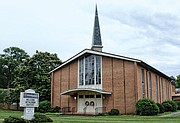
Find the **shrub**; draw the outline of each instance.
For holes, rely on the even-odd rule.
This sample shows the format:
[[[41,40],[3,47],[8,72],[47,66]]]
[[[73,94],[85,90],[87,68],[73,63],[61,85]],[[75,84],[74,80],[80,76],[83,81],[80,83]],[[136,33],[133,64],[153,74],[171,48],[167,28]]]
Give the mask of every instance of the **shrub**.
[[[164,102],[162,104],[164,107],[164,111],[167,112],[172,110],[172,105],[170,103]]]
[[[109,112],[105,112],[103,113],[99,113],[98,116],[108,116],[109,114]]]
[[[138,100],[136,104],[136,113],[139,115],[144,115],[142,116],[147,115],[157,115],[159,113],[159,109],[155,102],[149,99],[144,98],[139,100]]]
[[[60,112],[60,107],[58,106],[55,107],[50,109],[49,112],[53,113]]]
[[[41,114],[35,114],[33,119],[30,121],[34,123],[43,122],[53,122],[53,120],[45,115]]]
[[[9,117],[4,119],[3,123],[31,123],[29,121],[22,118],[20,118],[9,116]]]
[[[162,103],[164,107],[166,112],[168,111],[172,111],[173,112],[177,111],[177,108],[178,106],[175,101],[174,101],[169,100],[165,101]]]
[[[159,103],[156,103],[159,108],[159,113],[164,113],[165,110],[163,105]]]
[[[180,110],[180,101],[175,101],[177,105],[177,110]]]
[[[46,101],[41,101],[39,104],[39,112],[44,113],[45,113],[51,110],[51,105],[50,101],[44,100]]]
[[[117,109],[111,109],[111,111],[107,114],[112,115],[119,115],[119,110]]]

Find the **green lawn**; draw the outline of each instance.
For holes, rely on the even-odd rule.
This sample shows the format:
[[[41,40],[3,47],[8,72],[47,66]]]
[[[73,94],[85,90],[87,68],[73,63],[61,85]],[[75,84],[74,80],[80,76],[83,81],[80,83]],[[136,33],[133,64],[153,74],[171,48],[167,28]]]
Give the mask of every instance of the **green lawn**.
[[[157,116],[143,116],[129,115],[111,116],[67,116],[61,115],[60,117],[58,116],[48,115],[53,119],[54,123],[180,123],[180,116],[173,117]],[[20,117],[24,114],[23,113],[22,111],[14,111],[0,110],[0,123],[4,122],[3,121],[2,119],[7,117],[10,116]]]

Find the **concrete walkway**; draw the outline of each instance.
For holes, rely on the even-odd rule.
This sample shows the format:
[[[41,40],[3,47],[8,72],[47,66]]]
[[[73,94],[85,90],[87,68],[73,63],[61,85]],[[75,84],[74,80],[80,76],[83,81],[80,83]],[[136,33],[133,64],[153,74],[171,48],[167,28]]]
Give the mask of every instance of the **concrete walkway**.
[[[175,112],[168,114],[162,116],[180,116],[180,111],[176,112]]]

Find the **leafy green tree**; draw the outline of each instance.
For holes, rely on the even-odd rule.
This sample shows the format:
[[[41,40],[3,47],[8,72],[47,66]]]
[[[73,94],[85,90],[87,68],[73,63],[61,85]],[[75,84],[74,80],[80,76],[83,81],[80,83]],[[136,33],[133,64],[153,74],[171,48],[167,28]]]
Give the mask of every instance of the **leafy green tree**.
[[[12,83],[14,79],[15,73],[15,69],[23,65],[23,61],[30,56],[24,51],[24,50],[17,47],[10,47],[3,50],[4,53],[2,54],[0,54],[0,82],[1,88],[8,88],[13,87],[13,84]]]
[[[179,88],[180,88],[180,75],[178,75],[176,81],[176,87]]]
[[[5,98],[5,103],[7,103],[9,105],[13,104],[11,103],[16,103],[17,105],[16,104],[17,107],[16,108],[18,111],[20,99],[20,92],[24,92],[26,88],[27,87],[21,86],[16,86],[16,88],[12,89],[11,88],[9,89],[6,97]]]
[[[0,57],[0,88],[7,88],[7,86],[6,82],[7,78],[6,75],[8,71],[7,66],[3,63],[5,63],[5,60],[4,59]]]
[[[50,100],[51,89],[51,85],[49,72],[53,69],[58,66],[62,63],[60,59],[57,56],[57,54],[51,54],[47,52],[39,52],[37,51],[33,56],[29,58],[24,62],[24,66],[18,67],[20,68],[16,69],[16,74],[15,78],[14,83],[15,86],[19,86],[18,85],[33,89],[40,94],[40,100]]]
[[[4,103],[5,97],[7,96],[8,90],[6,89],[0,89],[0,103]]]

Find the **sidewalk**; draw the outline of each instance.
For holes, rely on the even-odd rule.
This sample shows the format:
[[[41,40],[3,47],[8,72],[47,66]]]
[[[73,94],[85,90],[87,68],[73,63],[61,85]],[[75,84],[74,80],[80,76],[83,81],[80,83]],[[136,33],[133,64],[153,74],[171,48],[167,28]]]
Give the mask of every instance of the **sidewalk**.
[[[165,116],[180,116],[180,111],[176,112],[174,112],[170,114],[162,115]]]

